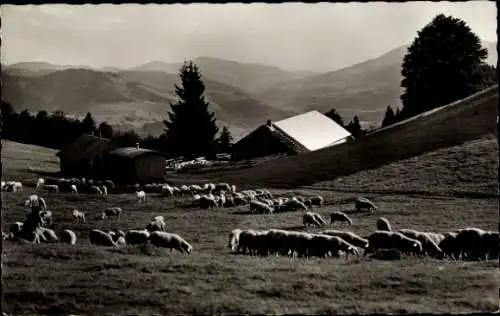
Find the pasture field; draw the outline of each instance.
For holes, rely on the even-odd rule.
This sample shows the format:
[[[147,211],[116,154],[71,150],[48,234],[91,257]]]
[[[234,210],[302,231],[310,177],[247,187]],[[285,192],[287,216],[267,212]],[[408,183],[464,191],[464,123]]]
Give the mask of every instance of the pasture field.
[[[442,260],[427,258],[405,258],[399,261],[381,261],[365,258],[293,259],[282,257],[255,257],[231,254],[227,246],[229,232],[235,228],[303,230],[301,212],[262,215],[248,214],[248,207],[202,210],[186,206],[187,199],[167,199],[148,193],[146,204],[137,204],[135,194],[111,194],[106,198],[84,194],[72,195],[68,193],[41,193],[54,213],[53,229],[58,233],[67,228],[74,230],[78,236],[77,245],[53,244],[32,245],[3,241],[2,266],[4,300],[2,305],[5,312],[17,315],[52,314],[118,315],[131,314],[244,314],[429,313],[464,313],[497,311],[499,307],[499,286],[498,261],[473,262]],[[328,188],[324,182],[321,188],[299,188],[292,190],[271,190],[275,195],[322,194],[328,205],[316,210],[325,217],[334,210],[348,211],[354,207],[349,199],[364,191],[380,208],[374,215],[352,214],[353,227],[336,224],[335,228],[344,228],[363,236],[375,230],[375,222],[381,215],[389,219],[394,229],[407,228],[429,231],[444,232],[466,227],[475,227],[491,230],[498,230],[498,195],[476,194],[457,196],[439,181],[426,189],[439,191],[437,196],[414,191],[407,183],[416,180],[409,176],[395,176],[390,183],[381,181],[385,172],[358,173],[342,181],[351,184],[342,192],[342,184]],[[116,248],[90,246],[87,236],[89,230],[95,228],[106,230],[143,228],[154,215],[165,216],[168,231],[179,234],[194,246],[193,253],[186,255],[150,246],[127,246]],[[476,159],[474,182],[476,189],[468,185],[467,177],[460,177],[461,170],[469,169],[470,159],[456,159],[452,157],[484,149],[477,157],[485,157],[485,153],[498,150],[490,138],[489,146],[469,143],[460,148],[420,157],[419,164],[431,166],[435,160],[436,170],[427,174],[429,178],[440,177],[455,185],[454,190],[468,192],[481,189],[491,193],[491,177],[497,173],[498,166],[487,159]],[[25,219],[27,212],[20,204],[32,191],[26,187],[24,193],[2,192],[2,230],[6,231],[8,224]],[[4,167],[3,181],[29,176],[15,163],[6,161],[2,152]],[[97,220],[96,216],[108,206],[120,206],[125,210],[120,219]],[[87,224],[72,224],[71,212],[74,207],[87,212]],[[454,174],[442,171],[443,160],[456,162]],[[407,175],[426,175],[424,171],[417,172],[414,164],[408,164]],[[32,179],[23,178],[33,183],[38,176],[31,174]],[[362,186],[355,188],[361,183],[370,185],[369,190]],[[308,227],[308,231],[320,231]]]

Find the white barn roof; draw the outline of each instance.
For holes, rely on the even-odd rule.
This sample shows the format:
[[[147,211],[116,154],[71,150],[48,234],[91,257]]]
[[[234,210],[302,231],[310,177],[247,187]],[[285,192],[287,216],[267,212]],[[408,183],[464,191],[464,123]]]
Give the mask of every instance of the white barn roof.
[[[306,148],[311,151],[313,151],[339,143],[346,138],[351,135],[348,131],[331,119],[317,111],[311,111],[296,116],[273,123],[277,127]]]

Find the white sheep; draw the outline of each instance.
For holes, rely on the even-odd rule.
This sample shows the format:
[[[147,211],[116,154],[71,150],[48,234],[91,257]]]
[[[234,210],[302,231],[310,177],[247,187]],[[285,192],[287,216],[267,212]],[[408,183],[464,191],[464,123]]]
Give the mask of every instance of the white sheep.
[[[52,185],[43,185],[43,187],[42,188],[49,192],[59,193],[59,186],[54,184]]]
[[[164,220],[162,219],[152,220],[146,227],[146,230],[151,231],[149,232],[156,231],[166,231],[166,224]],[[163,218],[162,216],[161,218]]]
[[[79,211],[76,209],[74,209],[72,214],[73,218],[73,222],[80,222],[85,223],[86,221],[85,217],[85,213],[83,211]]]
[[[74,194],[78,193],[78,190],[76,185],[72,184],[70,187],[72,193]]]
[[[90,188],[90,192],[96,194],[101,195],[103,194],[101,189],[97,186],[91,186]]]
[[[1,191],[4,191],[6,184],[6,182],[5,181],[1,181]]]
[[[94,229],[89,232],[89,239],[91,244],[107,246],[112,246],[117,247],[117,245],[109,234],[101,230],[97,229]]]
[[[269,214],[273,213],[274,209],[273,207],[269,206],[269,205],[259,201],[254,200],[250,202],[249,206],[251,211],[255,211],[256,213],[263,214]]]
[[[398,232],[409,238],[417,240],[422,244],[423,253],[427,255],[433,256],[441,259],[444,257],[444,253],[439,247],[425,232],[421,232],[411,229],[402,229]]]
[[[146,200],[146,194],[145,192],[141,190],[141,191],[136,192],[138,200],[139,203],[147,201]]]
[[[347,222],[349,226],[353,223],[349,216],[342,212],[336,211],[338,212],[335,212],[331,213],[330,218],[331,220],[330,225],[332,225],[336,222],[334,221]]]
[[[174,189],[167,184],[161,187],[162,196],[167,197],[173,197],[174,195]]]
[[[372,202],[366,198],[361,197],[357,197],[355,201],[355,207],[356,211],[360,212],[364,210],[364,209],[368,209],[372,214],[376,209],[377,211],[377,206]]]
[[[152,245],[159,247],[170,248],[172,252],[174,248],[175,249],[181,252],[185,252],[189,255],[193,249],[192,245],[191,245],[185,240],[177,234],[155,231],[150,234],[149,239]]]
[[[368,240],[361,237],[351,232],[347,231],[330,230],[326,230],[319,233],[321,234],[339,237],[343,239],[347,242],[357,247],[364,248],[368,247]]]
[[[77,238],[75,233],[72,230],[66,229],[62,231],[60,235],[61,237],[61,241],[65,243],[67,243],[71,245],[75,245],[76,243]]]
[[[122,209],[119,207],[112,207],[105,209],[105,211],[101,214],[100,218],[103,219],[107,218],[108,217],[117,217],[117,219],[119,219],[122,212]]]
[[[37,195],[36,194],[32,194],[29,199],[25,201],[24,205],[31,208],[32,210],[33,208],[40,209],[46,209],[47,206],[45,200]]]
[[[39,213],[41,221],[43,226],[50,225],[52,224],[52,212],[48,210],[44,210]]]
[[[37,182],[35,190],[38,190],[41,186],[45,184],[45,180],[43,178],[39,178]]]
[[[239,245],[239,237],[242,231],[241,229],[235,229],[233,230],[232,230],[229,236],[229,242],[228,246],[233,252],[236,251]]]
[[[149,239],[150,233],[145,229],[143,230],[129,230],[125,235],[125,240],[127,244],[147,244]]]
[[[309,225],[320,227],[323,225],[318,219],[315,212],[307,212],[303,214],[302,219],[304,226],[306,227]]]
[[[406,253],[422,254],[423,248],[421,242],[415,239],[409,238],[399,232],[377,231],[368,236],[368,246],[364,253],[365,257],[368,253],[372,253],[374,250],[381,249],[387,249],[394,248]]]
[[[36,233],[39,237],[41,242],[42,241],[48,243],[52,243],[60,241],[56,234],[54,230],[47,228],[43,227],[39,227]]]
[[[107,197],[108,193],[108,190],[106,186],[104,185],[102,185],[101,188],[102,195],[105,197]]]

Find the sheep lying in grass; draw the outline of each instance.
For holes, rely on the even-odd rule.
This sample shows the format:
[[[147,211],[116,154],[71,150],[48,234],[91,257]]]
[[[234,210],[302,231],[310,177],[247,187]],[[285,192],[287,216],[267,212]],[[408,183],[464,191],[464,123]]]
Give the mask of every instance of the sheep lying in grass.
[[[147,201],[146,200],[146,193],[143,191],[139,191],[135,194],[137,194],[138,201],[139,203]]]
[[[85,217],[85,213],[83,211],[79,211],[76,209],[74,209],[72,213],[73,221],[73,222],[78,223],[78,222],[85,223],[86,221]]]
[[[331,222],[330,223],[331,227],[336,221],[341,222],[345,222],[349,225],[352,226],[352,222],[353,223],[349,216],[342,212],[338,211],[336,212],[331,213],[330,218]]]
[[[94,229],[89,232],[89,239],[91,244],[106,246],[112,246],[116,247],[118,246],[109,234],[101,230],[97,229]]]
[[[112,207],[105,209],[105,211],[101,214],[100,218],[103,219],[107,218],[108,217],[116,217],[118,220],[120,217],[121,212],[122,214],[122,209],[119,207]]]
[[[386,218],[382,217],[380,217],[377,221],[376,225],[377,229],[377,230],[382,231],[392,231],[392,230],[391,226],[389,222]]]
[[[398,232],[377,231],[368,236],[368,246],[365,251],[364,256],[378,249],[390,249],[392,248],[397,249],[405,253],[421,254],[423,250],[421,242],[417,240],[409,238],[402,234]]]
[[[355,207],[356,211],[361,212],[364,210],[369,210],[372,214],[377,208],[375,204],[366,198],[361,197],[357,197],[355,201]]]
[[[66,229],[62,231],[60,235],[61,237],[61,241],[65,243],[67,243],[71,245],[75,245],[76,243],[77,238],[75,233],[72,230]]]
[[[129,231],[125,233],[125,240],[127,244],[147,244],[150,236],[150,233],[145,229],[143,230],[129,230]]]
[[[420,241],[422,245],[423,250],[423,254],[439,258],[443,258],[443,252],[435,242],[424,232],[420,232],[415,230],[409,229],[402,229],[398,231],[398,232],[404,235],[409,238]]]
[[[192,245],[191,245],[179,235],[170,233],[155,231],[150,234],[149,239],[152,245],[165,248],[170,248],[172,252],[174,248],[182,253],[186,252],[184,253],[190,254],[193,249]]]

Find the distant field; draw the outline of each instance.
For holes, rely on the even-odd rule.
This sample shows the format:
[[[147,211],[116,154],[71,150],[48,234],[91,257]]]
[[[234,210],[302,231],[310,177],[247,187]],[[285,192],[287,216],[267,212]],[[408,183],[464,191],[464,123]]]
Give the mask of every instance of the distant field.
[[[53,229],[58,233],[65,228],[74,229],[79,239],[75,246],[57,244],[23,245],[7,241],[3,243],[2,264],[4,300],[3,310],[13,315],[62,314],[122,315],[127,314],[235,314],[418,313],[457,313],[490,312],[499,309],[499,293],[498,262],[454,262],[447,260],[407,258],[400,261],[386,262],[362,258],[311,260],[276,257],[260,258],[230,254],[227,248],[228,234],[234,228],[270,229],[275,228],[302,230],[301,213],[286,213],[269,215],[248,215],[246,206],[212,211],[181,207],[186,201],[163,199],[151,194],[145,204],[139,205],[132,194],[110,195],[107,200],[95,196],[42,193],[54,215]],[[374,216],[352,214],[354,225],[348,229],[363,236],[374,230],[378,216],[388,217],[395,229],[406,228],[443,232],[469,226],[492,230],[498,229],[498,198],[486,194],[459,198],[452,191],[492,193],[494,168],[491,163],[495,147],[491,138],[426,155],[400,164],[360,173],[324,184],[328,191],[299,188],[291,190],[271,190],[275,194],[323,194],[328,204],[318,212],[326,217],[333,210],[350,210],[354,206],[347,200],[363,192],[376,202],[380,209]],[[168,231],[180,234],[195,247],[192,255],[184,255],[148,246],[128,246],[118,249],[91,246],[86,237],[90,229],[122,229],[143,228],[151,217],[159,214],[165,217]],[[23,179],[34,181],[37,176],[23,171],[24,164],[58,166],[48,158],[51,151],[8,142],[2,151],[3,179]],[[19,205],[29,194],[2,192],[2,231],[6,230],[8,224],[25,219],[26,211]],[[120,206],[125,210],[121,220],[96,220],[95,216],[107,206]],[[439,178],[430,189],[442,195],[427,196],[410,192],[418,181],[429,183]],[[71,213],[73,207],[87,211],[87,224],[72,224]],[[27,163],[14,162],[12,157],[25,157]],[[464,179],[450,171],[449,166],[455,166]],[[343,188],[351,192],[339,192]]]

